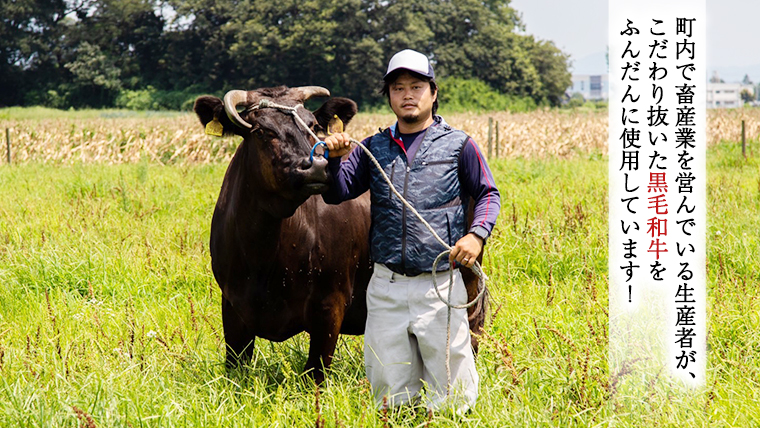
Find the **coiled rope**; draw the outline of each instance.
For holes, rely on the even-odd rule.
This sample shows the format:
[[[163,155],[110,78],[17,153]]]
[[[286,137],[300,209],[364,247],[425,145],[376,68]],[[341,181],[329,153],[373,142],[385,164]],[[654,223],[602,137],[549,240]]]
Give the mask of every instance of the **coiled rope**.
[[[437,241],[446,249],[435,258],[432,267],[432,272],[433,287],[439,300],[447,306],[447,337],[445,362],[447,377],[447,395],[450,395],[451,384],[450,361],[451,317],[451,309],[466,309],[476,304],[485,295],[487,277],[477,259],[471,269],[478,276],[478,295],[471,301],[462,305],[452,305],[451,300],[452,289],[454,284],[454,264],[450,264],[448,294],[445,301],[438,288],[436,274],[437,267],[442,258],[450,253],[452,249],[436,232],[411,204],[399,193],[377,160],[366,146],[354,139],[350,139],[350,143],[357,145],[362,149],[387,183],[393,193],[422,223],[432,234]],[[319,138],[297,114],[297,108],[303,108],[302,103],[292,107],[278,104],[266,99],[261,99],[258,104],[245,110],[250,111],[265,108],[273,108],[291,114],[296,120],[317,142],[312,147],[310,154],[310,161],[313,161],[313,157],[318,146],[324,146],[324,158],[329,157],[326,143]]]

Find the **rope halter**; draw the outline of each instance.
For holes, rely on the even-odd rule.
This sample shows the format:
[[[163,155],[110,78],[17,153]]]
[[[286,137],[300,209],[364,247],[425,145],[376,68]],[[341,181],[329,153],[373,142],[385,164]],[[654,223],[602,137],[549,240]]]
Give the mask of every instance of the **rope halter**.
[[[322,146],[324,147],[324,152],[323,156],[326,160],[328,157],[328,151],[326,143],[320,140],[319,138],[309,127],[297,113],[297,108],[305,108],[301,103],[291,107],[279,104],[267,99],[261,99],[258,104],[256,104],[246,109],[245,112],[253,111],[265,108],[273,108],[292,115],[295,119],[309,134],[312,137],[318,142],[311,147],[309,160],[313,163],[313,158],[317,147]]]

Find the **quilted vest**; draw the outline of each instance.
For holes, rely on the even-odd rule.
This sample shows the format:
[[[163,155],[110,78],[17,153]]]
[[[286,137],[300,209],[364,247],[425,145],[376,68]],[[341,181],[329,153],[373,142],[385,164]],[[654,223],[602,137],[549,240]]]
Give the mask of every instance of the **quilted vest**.
[[[395,125],[376,134],[371,139],[369,148],[395,187],[415,208],[443,240],[451,247],[465,234],[465,208],[470,200],[463,193],[459,182],[458,169],[459,155],[469,137],[463,132],[452,128],[439,116],[434,116],[435,121],[425,132],[423,140],[410,165],[401,141],[394,139]],[[371,165],[370,181],[372,222],[370,231],[371,253],[373,261],[387,265],[393,271],[411,276],[431,271],[433,260],[445,249],[419,220],[393,193],[374,165]],[[437,270],[441,271],[449,269],[448,257],[439,262]]]

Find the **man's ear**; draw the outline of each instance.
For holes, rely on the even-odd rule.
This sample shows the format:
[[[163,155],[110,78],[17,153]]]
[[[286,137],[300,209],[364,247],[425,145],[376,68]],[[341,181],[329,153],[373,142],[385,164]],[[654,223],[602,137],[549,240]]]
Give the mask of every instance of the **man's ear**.
[[[319,126],[319,131],[325,131],[330,120],[336,115],[340,118],[344,125],[348,125],[357,112],[357,106],[355,102],[347,98],[336,97],[328,100],[318,109],[313,112]]]
[[[216,97],[210,96],[201,96],[196,99],[193,109],[204,127],[210,122],[215,119],[223,126],[223,135],[228,136],[235,135],[239,135],[243,130],[232,123],[225,111],[222,100]]]

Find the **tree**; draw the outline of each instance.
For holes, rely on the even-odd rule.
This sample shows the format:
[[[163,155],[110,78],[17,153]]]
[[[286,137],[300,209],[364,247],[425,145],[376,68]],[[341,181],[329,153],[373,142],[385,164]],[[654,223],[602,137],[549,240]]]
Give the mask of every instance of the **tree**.
[[[529,43],[530,47],[529,52],[532,63],[536,69],[542,85],[533,93],[533,98],[540,102],[544,100],[548,101],[551,105],[558,106],[561,102],[567,88],[571,86],[572,80],[572,76],[568,69],[569,55],[565,54],[550,41],[535,41],[531,40]],[[532,39],[532,35],[527,37]]]
[[[581,93],[576,92],[574,93],[573,93],[568,102],[568,107],[575,108],[580,107],[584,105],[586,101]]]
[[[717,71],[713,71],[713,74],[709,81],[711,83],[724,83],[724,80],[720,78]]]
[[[755,97],[751,90],[746,89],[742,89],[740,93],[740,96],[743,102],[748,103],[749,103],[755,100]]]
[[[121,70],[115,66],[113,58],[104,54],[99,47],[88,42],[83,42],[77,47],[75,59],[64,65],[73,76],[71,84],[67,86],[68,90],[67,94],[72,104],[83,106],[96,107],[111,106],[122,85],[120,78]]]
[[[398,50],[410,48],[429,54],[439,77],[476,78],[507,94],[532,97],[538,102],[558,103],[570,81],[566,57],[551,42],[537,42],[532,37],[513,34],[522,25],[508,1],[483,1],[468,0],[442,1],[334,0],[308,1],[282,0],[278,2],[241,2],[227,21],[216,29],[219,39],[225,40],[231,64],[225,86],[253,88],[280,84],[296,85],[315,84],[330,87],[335,93],[355,98],[362,106],[384,102],[378,94],[387,59]],[[207,51],[224,52],[224,46],[208,49],[208,40],[203,40]],[[221,82],[214,82],[210,85],[218,88]]]
[[[104,55],[119,69],[125,86],[132,88],[142,88],[153,83],[160,74],[160,53],[163,49],[162,36],[165,22],[157,12],[158,6],[153,0],[96,0],[86,13],[80,14],[78,22],[69,35],[75,51],[85,43],[91,46],[97,46]]]
[[[517,35],[514,30],[523,28],[517,12],[509,6],[509,1],[491,1],[459,0],[448,1],[424,2],[426,7],[417,19],[427,24],[434,36],[426,41],[428,50],[432,52],[436,65],[436,71],[444,76],[464,78],[475,78],[506,94],[532,97],[537,103],[548,102],[558,105],[565,90],[569,86],[571,79],[568,69],[568,56],[559,51],[551,42],[537,41],[531,36]]]
[[[68,27],[69,15],[78,11],[80,7],[84,7],[84,0],[17,0],[0,2],[0,15],[2,19],[0,30],[0,79],[3,83],[3,90],[0,96],[0,105],[16,104],[23,103],[26,97],[38,97],[57,83],[63,55],[66,47],[65,36]]]
[[[168,4],[177,14],[162,36],[163,48],[159,63],[162,76],[161,83],[157,82],[156,87],[167,89],[182,89],[190,87],[202,88],[206,91],[219,91],[234,86],[241,73],[252,74],[256,72],[256,67],[248,66],[236,73],[234,58],[237,54],[231,49],[235,35],[231,22],[233,17],[247,10],[246,2],[240,2],[233,0],[218,0],[214,1],[202,0],[168,0]]]
[[[302,1],[284,0],[279,2],[255,2],[243,4],[222,31],[230,36],[231,43],[229,48],[234,76],[229,83],[248,88],[285,84],[290,86],[303,85],[319,85],[328,87],[336,94],[351,97],[361,104],[374,104],[378,102],[377,91],[385,59],[385,43],[378,36],[379,29],[384,29],[382,13],[360,0]]]
[[[158,97],[168,93],[222,92],[234,88],[251,88],[279,85],[320,85],[330,88],[335,95],[350,96],[363,106],[385,103],[378,93],[388,58],[400,49],[411,48],[429,54],[439,78],[476,79],[507,96],[530,97],[537,103],[558,104],[570,80],[566,55],[549,42],[514,33],[523,26],[508,0],[280,0],[273,2],[250,0],[17,0],[0,3],[3,25],[0,29],[0,74],[7,90],[0,97],[0,104],[37,103],[60,106],[108,105],[118,95],[141,91],[141,96]]]

